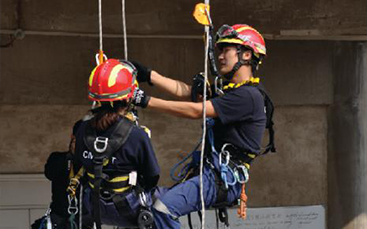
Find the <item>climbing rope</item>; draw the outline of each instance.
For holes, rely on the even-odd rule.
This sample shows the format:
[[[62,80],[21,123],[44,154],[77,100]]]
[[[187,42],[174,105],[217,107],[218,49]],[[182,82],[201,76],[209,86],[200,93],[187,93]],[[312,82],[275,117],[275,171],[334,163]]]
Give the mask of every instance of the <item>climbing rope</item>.
[[[123,29],[124,45],[124,59],[127,60],[128,60],[127,42],[127,37],[126,26],[126,22],[125,5],[125,0],[122,0],[122,19]]]
[[[205,202],[203,192],[203,178],[204,156],[205,145],[206,133],[206,105],[207,89],[207,85],[208,84],[204,83],[203,96],[203,132],[202,139],[200,167],[200,193],[202,209],[202,215],[201,228],[204,229],[205,227]],[[204,82],[208,82],[208,62],[209,40],[209,26],[205,25],[204,29],[205,35],[205,49],[204,54],[205,58],[204,65]],[[209,12],[206,6],[205,8],[205,12],[209,18]],[[209,7],[209,0],[205,0],[205,5]]]
[[[103,50],[102,29],[102,0],[99,0],[98,4],[99,8],[99,50]]]
[[[104,54],[103,53],[103,41],[102,24],[102,0],[100,0],[98,1],[99,11],[99,43],[99,54],[97,54],[96,58],[96,60],[98,55],[98,57],[97,65],[103,63]]]

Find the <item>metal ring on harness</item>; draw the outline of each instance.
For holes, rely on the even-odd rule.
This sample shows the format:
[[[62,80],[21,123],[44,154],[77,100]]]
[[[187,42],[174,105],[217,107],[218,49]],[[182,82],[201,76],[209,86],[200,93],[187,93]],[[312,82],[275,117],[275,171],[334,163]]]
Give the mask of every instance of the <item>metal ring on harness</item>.
[[[78,212],[78,202],[76,197],[74,195],[74,197],[70,195],[68,195],[68,204],[69,202],[68,212],[71,216],[72,214],[76,215]]]
[[[106,137],[97,137],[94,142],[94,150],[95,148],[96,152],[101,153],[105,152],[107,148],[108,144],[108,138]],[[102,143],[104,144],[103,148],[98,148],[98,143]]]

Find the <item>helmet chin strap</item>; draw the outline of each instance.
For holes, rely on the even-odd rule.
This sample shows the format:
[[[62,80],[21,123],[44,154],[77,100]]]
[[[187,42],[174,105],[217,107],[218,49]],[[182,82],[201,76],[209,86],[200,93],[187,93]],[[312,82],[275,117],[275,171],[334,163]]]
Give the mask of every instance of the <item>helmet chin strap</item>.
[[[244,51],[241,47],[241,45],[237,45],[236,48],[238,59],[238,61],[234,66],[231,71],[223,75],[227,80],[231,80],[234,76],[234,74],[238,71],[241,66],[246,65],[251,65],[251,61],[249,60],[245,60],[242,58]]]

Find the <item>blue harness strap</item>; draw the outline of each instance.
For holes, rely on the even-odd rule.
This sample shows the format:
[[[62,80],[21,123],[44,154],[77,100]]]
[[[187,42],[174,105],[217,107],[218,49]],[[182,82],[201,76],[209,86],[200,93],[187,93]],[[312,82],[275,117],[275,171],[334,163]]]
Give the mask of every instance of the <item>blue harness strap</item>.
[[[248,182],[247,181],[249,176],[248,175],[248,171],[246,167],[242,165],[238,165],[230,160],[231,156],[230,152],[225,148],[232,145],[229,143],[224,144],[221,149],[221,152],[218,153],[214,145],[214,134],[213,129],[214,123],[214,119],[210,118],[207,119],[208,133],[208,137],[211,148],[212,154],[216,155],[219,159],[219,164],[220,176],[227,190],[229,186],[233,186],[237,184],[237,182],[242,183]],[[231,174],[233,178],[230,181],[227,174]],[[241,179],[240,173],[242,173],[244,179]]]
[[[198,166],[200,162],[200,151],[197,150],[200,145],[202,142],[201,138],[199,142],[196,146],[192,152],[179,162],[174,165],[170,172],[171,179],[177,182],[180,182],[184,180],[190,171],[192,169]],[[177,176],[176,174],[176,170],[190,158],[191,158],[191,161],[183,166],[177,173]]]
[[[206,163],[213,169],[218,171],[220,175],[219,176],[223,182],[226,189],[237,184],[237,182],[241,184],[247,182],[249,177],[248,173],[248,169],[242,165],[238,165],[230,160],[231,156],[230,152],[225,147],[232,145],[228,143],[223,145],[220,153],[215,149],[214,142],[214,135],[213,128],[215,121],[211,118],[206,119],[208,130],[207,129],[208,140],[212,156],[216,155],[219,159],[219,166],[214,166],[210,161],[210,157],[206,157]],[[170,171],[170,175],[173,180],[177,182],[181,182],[187,178],[189,172],[193,169],[198,168],[200,161],[200,151],[197,150],[202,142],[201,138],[199,142],[196,146],[192,152],[174,166]],[[185,164],[190,158],[192,159],[189,163]],[[177,170],[181,165],[182,167],[177,173]],[[227,177],[229,173],[232,178]]]

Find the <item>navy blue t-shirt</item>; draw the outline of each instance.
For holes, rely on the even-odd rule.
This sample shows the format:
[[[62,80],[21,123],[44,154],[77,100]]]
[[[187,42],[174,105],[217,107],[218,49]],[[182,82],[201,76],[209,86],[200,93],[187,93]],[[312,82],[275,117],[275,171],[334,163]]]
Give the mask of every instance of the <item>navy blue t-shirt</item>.
[[[242,150],[248,153],[253,153],[258,154],[261,150],[261,141],[265,130],[266,120],[266,116],[264,106],[264,98],[260,91],[255,86],[244,85],[237,88],[231,89],[225,92],[223,96],[210,99],[218,116],[215,120],[215,123],[213,128],[215,147],[218,151],[226,143],[230,143]]]
[[[135,125],[134,125],[124,145],[114,153],[106,166],[104,166],[103,171],[109,173],[112,171],[119,171],[120,174],[127,174],[133,171],[137,171],[139,178],[141,178],[151,186],[156,185],[159,177],[160,170],[157,159],[152,146],[151,141],[147,133],[141,128]],[[76,149],[76,153],[77,161],[83,165],[87,170],[92,171],[93,154],[88,149],[83,140],[85,127],[86,123],[83,123],[77,134]],[[150,178],[155,180],[152,185]]]

